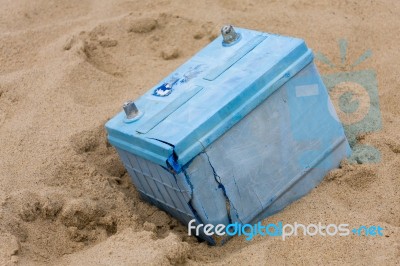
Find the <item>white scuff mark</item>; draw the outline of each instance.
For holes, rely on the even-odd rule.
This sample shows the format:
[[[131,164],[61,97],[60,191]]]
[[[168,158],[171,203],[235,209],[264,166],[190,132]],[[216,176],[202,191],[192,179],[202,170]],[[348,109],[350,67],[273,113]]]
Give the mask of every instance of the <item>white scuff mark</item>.
[[[295,89],[296,97],[301,97],[314,96],[319,94],[319,88],[318,84],[309,84],[311,85],[306,85],[296,86]]]

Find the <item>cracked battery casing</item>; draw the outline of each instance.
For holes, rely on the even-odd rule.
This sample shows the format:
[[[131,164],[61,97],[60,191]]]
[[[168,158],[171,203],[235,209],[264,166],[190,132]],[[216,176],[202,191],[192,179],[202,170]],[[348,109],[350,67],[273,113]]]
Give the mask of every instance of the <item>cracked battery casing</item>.
[[[231,45],[224,45],[221,35],[180,67],[135,101],[140,116],[134,119],[128,119],[123,111],[106,123],[109,142],[116,148],[134,184],[144,199],[169,213],[186,225],[194,218],[198,224],[254,223],[280,210],[318,185],[329,170],[338,167],[340,161],[351,153],[344,131],[329,98],[327,91],[313,62],[313,54],[303,40],[244,29],[236,29],[241,38]],[[220,238],[205,235],[201,230],[200,237],[212,244],[220,242]]]

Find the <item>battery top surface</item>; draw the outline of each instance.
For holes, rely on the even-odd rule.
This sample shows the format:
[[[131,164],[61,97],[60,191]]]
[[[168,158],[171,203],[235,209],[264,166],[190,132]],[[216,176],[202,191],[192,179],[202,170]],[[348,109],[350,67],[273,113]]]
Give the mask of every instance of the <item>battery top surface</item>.
[[[109,142],[116,146],[161,165],[168,166],[167,161],[173,160],[178,167],[183,166],[250,112],[282,85],[313,60],[312,52],[301,39],[294,38],[237,28],[236,32],[241,35],[239,41],[230,46],[224,45],[222,36],[220,36],[135,101],[140,117],[134,121],[127,121],[124,111],[119,113],[106,124]]]

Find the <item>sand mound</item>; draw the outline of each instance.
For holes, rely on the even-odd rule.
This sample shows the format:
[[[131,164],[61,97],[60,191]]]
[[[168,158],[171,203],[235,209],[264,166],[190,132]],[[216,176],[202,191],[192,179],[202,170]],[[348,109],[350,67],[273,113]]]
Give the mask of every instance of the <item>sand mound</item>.
[[[136,264],[157,265],[164,265],[179,264],[184,262],[190,249],[189,245],[181,240],[176,236],[172,234],[163,239],[156,239],[155,234],[146,231],[138,232],[134,232],[133,230],[127,229],[103,242],[94,247],[63,258],[59,265],[82,265],[83,260],[86,265],[113,265],[117,260],[119,265],[132,265]],[[107,258],[104,258],[104,254],[107,254]]]

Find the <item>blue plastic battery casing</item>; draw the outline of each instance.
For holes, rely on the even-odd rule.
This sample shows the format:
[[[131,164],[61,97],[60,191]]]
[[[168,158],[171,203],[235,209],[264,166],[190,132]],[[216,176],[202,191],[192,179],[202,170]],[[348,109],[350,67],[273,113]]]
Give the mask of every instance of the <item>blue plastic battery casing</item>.
[[[301,39],[237,28],[236,31],[242,36],[238,42],[230,46],[223,45],[222,36],[218,37],[189,60],[135,101],[140,115],[133,121],[127,120],[123,111],[106,123],[109,142],[116,148],[135,186],[145,200],[164,210],[185,224],[194,219],[199,224],[253,223],[273,214],[307,193],[316,186],[330,170],[337,167],[342,159],[350,155],[351,151],[342,126],[337,116],[326,89],[313,62],[313,53]],[[214,235],[209,236],[202,233],[198,236],[214,244],[222,239]]]

